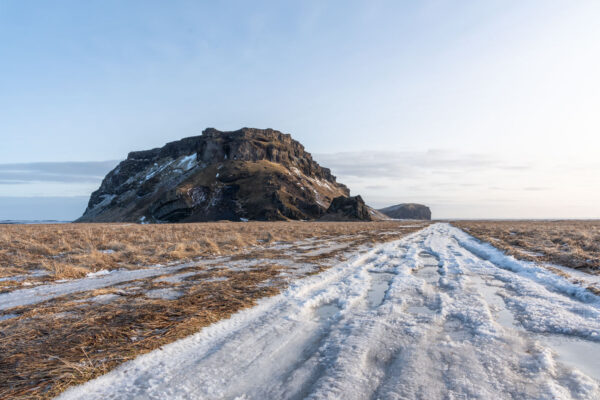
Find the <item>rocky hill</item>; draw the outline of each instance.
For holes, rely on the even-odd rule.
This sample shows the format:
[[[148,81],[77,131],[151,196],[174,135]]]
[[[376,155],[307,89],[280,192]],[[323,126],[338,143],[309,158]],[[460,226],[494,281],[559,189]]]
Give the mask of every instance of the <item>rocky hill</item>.
[[[99,189],[92,194],[87,209],[78,222],[184,222],[226,220],[257,220],[316,219],[324,216],[333,198],[350,196],[348,188],[338,182],[328,169],[318,165],[300,143],[292,139],[290,135],[275,130],[245,128],[230,132],[223,132],[209,127],[200,135],[169,143],[163,147],[150,150],[133,152],[105,177]]]
[[[392,206],[378,210],[378,211],[387,216],[391,218],[398,219],[412,219],[427,220],[431,220],[431,211],[427,206],[419,204],[411,203],[406,203]]]
[[[360,195],[352,197],[342,196],[333,199],[327,211],[321,220],[328,221],[369,221],[388,220],[390,218],[376,210],[365,204],[364,199]]]

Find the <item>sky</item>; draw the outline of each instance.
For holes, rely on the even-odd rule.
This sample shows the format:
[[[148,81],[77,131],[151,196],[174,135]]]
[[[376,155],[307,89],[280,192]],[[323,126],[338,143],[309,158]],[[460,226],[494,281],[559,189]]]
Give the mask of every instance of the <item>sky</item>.
[[[170,141],[199,134],[208,126],[227,131],[243,127],[272,128],[289,133],[355,193],[377,208],[410,201],[430,205],[434,218],[600,218],[600,23],[600,1],[513,0],[465,1],[210,1],[42,1],[4,0],[0,2],[0,219],[74,219],[82,214],[91,192],[98,187],[103,176],[131,151],[159,147]]]

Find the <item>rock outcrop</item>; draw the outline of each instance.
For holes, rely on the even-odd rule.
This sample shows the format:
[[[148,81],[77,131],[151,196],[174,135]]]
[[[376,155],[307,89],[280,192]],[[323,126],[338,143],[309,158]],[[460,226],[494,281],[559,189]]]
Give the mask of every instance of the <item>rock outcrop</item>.
[[[333,199],[327,211],[321,220],[326,221],[372,221],[389,220],[390,218],[376,210],[365,204],[364,199],[360,195],[352,197],[342,196]]]
[[[431,220],[431,211],[427,206],[419,204],[411,203],[401,204],[392,206],[378,210],[378,211],[387,216],[391,218],[398,219],[410,219],[427,220]]]
[[[340,196],[333,199],[326,213],[322,219],[325,220],[358,220],[369,221],[373,220],[370,208],[365,203],[361,196],[359,195],[354,197]]]
[[[317,219],[324,215],[333,199],[340,196],[346,197],[350,194],[347,187],[337,182],[329,170],[318,165],[300,143],[292,139],[290,135],[275,130],[245,128],[230,132],[223,132],[210,128],[203,131],[202,135],[183,139],[152,150],[131,152],[127,158],[105,177],[99,189],[92,194],[87,209],[78,222],[187,222],[225,220],[256,220]]]

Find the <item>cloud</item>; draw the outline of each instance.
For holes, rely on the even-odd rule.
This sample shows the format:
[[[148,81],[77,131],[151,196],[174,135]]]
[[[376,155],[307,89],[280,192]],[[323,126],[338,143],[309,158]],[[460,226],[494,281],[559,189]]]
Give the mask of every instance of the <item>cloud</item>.
[[[502,154],[470,153],[458,151],[432,150],[407,152],[380,151],[316,154],[314,158],[321,164],[331,169],[334,175],[351,189],[352,194],[361,194],[367,203],[378,208],[406,202],[422,203],[430,206],[436,218],[496,218],[597,217],[600,211],[600,192],[594,184],[597,180],[597,172],[600,166],[596,161],[558,160],[549,158],[536,159],[527,154]],[[587,167],[574,171],[571,167],[584,162]]]
[[[529,169],[531,165],[520,163],[515,164],[501,161],[490,155],[484,154],[478,154],[460,153],[442,150],[430,150],[422,152],[387,152],[377,151],[332,153],[328,154],[315,154],[314,158],[321,164],[327,166],[336,174],[347,177],[364,178],[393,178],[397,179],[416,178],[431,173],[442,175],[447,175],[494,170],[519,171],[524,171]]]
[[[38,182],[82,183],[99,183],[106,174],[118,164],[118,161],[111,160],[111,161],[68,162],[46,162],[26,163],[0,164],[0,185],[15,184],[22,184]]]

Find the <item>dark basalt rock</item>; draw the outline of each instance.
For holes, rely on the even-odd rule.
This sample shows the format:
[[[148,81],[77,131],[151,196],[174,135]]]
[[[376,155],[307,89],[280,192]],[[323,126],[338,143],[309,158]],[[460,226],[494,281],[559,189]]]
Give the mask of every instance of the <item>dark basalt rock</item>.
[[[391,218],[398,219],[408,219],[427,220],[431,220],[431,211],[427,206],[419,204],[411,203],[406,203],[385,208],[378,210],[378,211]]]
[[[373,220],[373,215],[372,211],[365,203],[361,196],[359,195],[354,197],[340,196],[333,199],[325,215],[322,219],[327,220],[356,220],[369,221]]]
[[[185,222],[246,219],[257,220],[316,219],[324,214],[333,198],[350,195],[348,188],[338,182],[328,169],[317,164],[303,146],[289,135],[275,130],[246,128],[230,132],[222,132],[209,127],[200,135],[168,143],[163,147],[150,150],[130,152],[127,158],[105,177],[99,189],[92,194],[85,212],[78,222]]]

